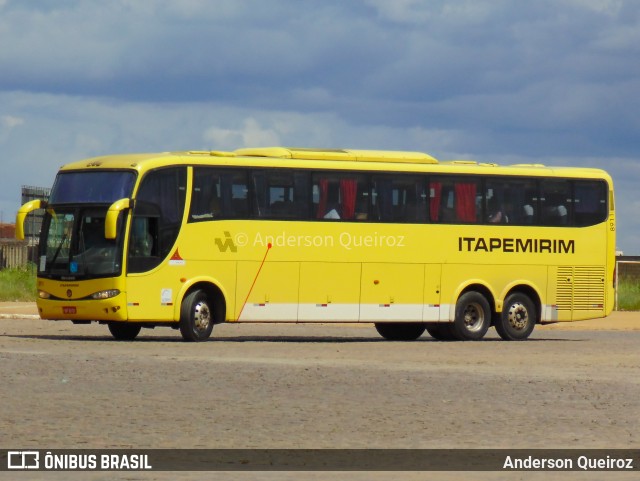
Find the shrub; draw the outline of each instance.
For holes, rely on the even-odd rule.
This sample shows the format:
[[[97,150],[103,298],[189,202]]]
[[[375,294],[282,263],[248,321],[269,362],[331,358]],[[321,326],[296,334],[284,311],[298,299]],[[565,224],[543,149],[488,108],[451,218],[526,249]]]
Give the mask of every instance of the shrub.
[[[36,297],[36,272],[34,264],[30,264],[25,267],[0,270],[0,301],[34,301]]]

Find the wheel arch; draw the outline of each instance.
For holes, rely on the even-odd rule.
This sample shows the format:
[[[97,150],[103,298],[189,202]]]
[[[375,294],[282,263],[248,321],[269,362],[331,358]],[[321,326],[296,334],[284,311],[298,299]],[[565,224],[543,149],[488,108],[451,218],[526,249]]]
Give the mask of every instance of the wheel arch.
[[[453,307],[454,307],[454,316],[455,314],[455,306],[462,295],[468,292],[474,291],[479,293],[483,295],[487,301],[492,312],[496,312],[496,306],[495,295],[491,289],[486,285],[478,281],[474,281],[466,285],[457,293]]]
[[[536,309],[536,324],[540,324],[542,317],[542,301],[537,289],[533,286],[529,284],[520,283],[509,287],[502,298],[501,307],[504,305],[504,302],[511,294],[518,293],[525,295],[533,302]]]
[[[213,279],[207,278],[194,278],[185,283],[178,294],[174,311],[174,320],[179,322],[180,318],[181,308],[184,298],[196,290],[202,290],[211,301],[214,307],[214,324],[222,323],[226,320],[227,304],[226,300],[227,296],[223,289]]]

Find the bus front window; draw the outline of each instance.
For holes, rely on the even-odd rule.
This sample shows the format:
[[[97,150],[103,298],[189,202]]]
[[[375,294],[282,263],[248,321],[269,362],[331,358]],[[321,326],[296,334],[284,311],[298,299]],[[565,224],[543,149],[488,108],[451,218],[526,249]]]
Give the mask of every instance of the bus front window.
[[[40,273],[61,274],[68,274],[70,271],[70,248],[73,235],[73,229],[75,221],[75,212],[58,212],[52,211],[48,213],[45,223],[43,227],[44,237],[40,243],[44,248],[44,252],[41,252],[39,270]]]
[[[46,216],[41,243],[42,248],[38,270],[40,275],[55,277],[94,278],[119,275],[121,271],[122,247],[122,236],[115,240],[108,240],[104,238],[104,225],[106,214],[106,208],[85,208],[87,209],[50,210]]]

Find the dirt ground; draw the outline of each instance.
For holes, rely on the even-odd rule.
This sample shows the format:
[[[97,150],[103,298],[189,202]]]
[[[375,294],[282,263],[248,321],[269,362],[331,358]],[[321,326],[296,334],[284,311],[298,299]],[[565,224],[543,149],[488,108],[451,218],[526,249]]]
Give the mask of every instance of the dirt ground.
[[[183,343],[178,332],[165,328],[143,331],[136,342],[114,342],[105,326],[38,320],[33,304],[0,304],[0,370],[2,382],[2,408],[0,412],[0,447],[11,449],[112,448],[567,448],[640,449],[640,313],[616,313],[606,319],[539,327],[528,342],[502,342],[492,329],[483,342],[438,342],[426,335],[410,343],[383,341],[371,326],[335,325],[217,325],[210,341],[196,344]],[[604,479],[603,473],[450,472],[446,473],[186,473],[19,473],[2,473],[0,479],[239,479],[323,479],[527,479]],[[637,479],[636,473],[606,473],[606,479]]]

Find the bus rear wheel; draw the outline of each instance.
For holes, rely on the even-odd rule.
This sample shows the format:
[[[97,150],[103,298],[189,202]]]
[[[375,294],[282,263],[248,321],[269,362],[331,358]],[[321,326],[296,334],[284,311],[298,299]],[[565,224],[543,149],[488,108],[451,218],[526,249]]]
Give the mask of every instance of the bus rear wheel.
[[[114,338],[118,340],[128,340],[126,341],[134,340],[140,332],[141,328],[140,324],[135,324],[123,322],[109,322],[108,328]]]
[[[535,327],[537,316],[535,305],[527,295],[518,292],[508,295],[504,303],[502,313],[495,323],[496,330],[503,340],[510,340],[514,341],[527,339],[530,335]]]
[[[452,328],[452,331],[459,340],[480,340],[483,338],[491,324],[491,310],[488,302],[484,296],[478,292],[474,291],[470,291],[463,294],[458,300],[456,304],[455,317]]]
[[[213,313],[209,299],[205,292],[201,290],[195,290],[186,296],[183,301],[181,307],[181,314],[179,324],[179,329],[184,340],[190,342],[196,342],[203,341],[209,338],[213,329],[214,322]]]
[[[375,327],[378,333],[385,339],[395,341],[410,341],[418,339],[423,334],[425,330],[424,324],[418,323],[375,323]]]

